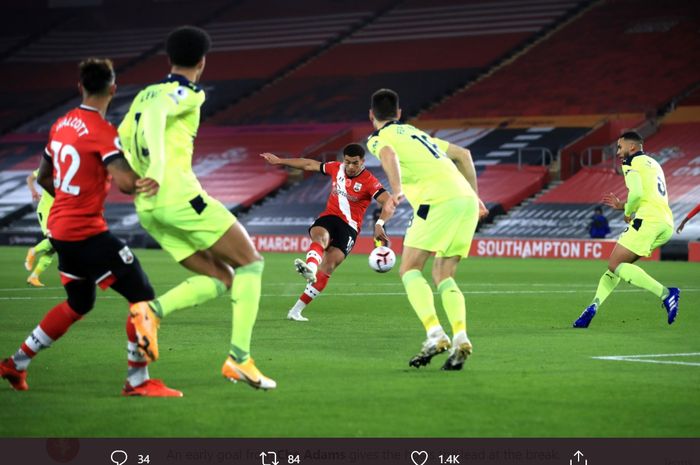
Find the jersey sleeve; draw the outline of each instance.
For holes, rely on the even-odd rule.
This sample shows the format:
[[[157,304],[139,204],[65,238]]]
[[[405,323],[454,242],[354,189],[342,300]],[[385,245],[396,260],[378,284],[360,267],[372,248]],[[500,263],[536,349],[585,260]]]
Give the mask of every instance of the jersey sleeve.
[[[439,138],[433,137],[432,136],[433,143],[435,143],[442,152],[447,153],[448,148],[450,144],[449,142]]]
[[[376,200],[382,193],[386,191],[381,182],[377,178],[372,175],[370,184],[368,188],[371,196]]]
[[[631,216],[639,207],[643,193],[643,187],[640,172],[635,167],[635,160],[632,160],[631,164],[627,166],[623,165],[623,170],[625,179],[625,183],[628,189],[628,197],[624,207],[624,212],[626,216]]]
[[[321,173],[328,176],[332,177],[336,176],[339,170],[341,163],[339,162],[325,162],[327,163],[322,163],[321,168]]]
[[[43,158],[50,163],[52,163],[52,152],[50,148],[51,141],[53,138],[55,131],[55,127],[56,123],[54,123],[51,127],[49,133],[48,141],[46,146],[45,146],[43,154]]]
[[[691,219],[700,212],[700,205],[699,203],[696,207],[687,214],[685,220],[687,221]]]
[[[149,151],[150,163],[144,175],[162,184],[165,173],[166,158],[165,149],[165,139],[166,121],[168,117],[187,112],[201,105],[204,101],[204,90],[197,90],[184,86],[179,86],[171,89],[166,89],[161,96],[143,109],[140,121],[142,125],[144,137]]]
[[[201,89],[194,89],[188,86],[178,86],[177,88],[165,93],[165,96],[161,98],[159,103],[167,107],[167,114],[172,116],[187,112],[202,105],[205,98],[204,91]]]
[[[121,144],[117,130],[111,124],[107,124],[100,131],[97,138],[95,148],[102,160],[103,164],[107,165],[118,157],[123,156]]]
[[[148,150],[150,162],[144,176],[155,180],[158,184],[162,184],[165,173],[165,139],[166,121],[169,113],[176,104],[172,101],[170,97],[166,97],[153,102],[142,110],[140,121],[143,130],[143,134]]]
[[[381,133],[374,133],[368,140],[367,145],[368,149],[375,157],[379,158],[381,150],[385,147],[389,146],[389,147],[393,148],[385,136]]]

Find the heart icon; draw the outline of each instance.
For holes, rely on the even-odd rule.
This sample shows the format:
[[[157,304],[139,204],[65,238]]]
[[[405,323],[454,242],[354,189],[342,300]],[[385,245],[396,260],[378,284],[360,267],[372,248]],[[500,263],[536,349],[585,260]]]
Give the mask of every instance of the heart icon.
[[[425,451],[413,451],[411,454],[411,459],[414,464],[415,465],[423,465],[427,462],[428,458],[428,453]]]

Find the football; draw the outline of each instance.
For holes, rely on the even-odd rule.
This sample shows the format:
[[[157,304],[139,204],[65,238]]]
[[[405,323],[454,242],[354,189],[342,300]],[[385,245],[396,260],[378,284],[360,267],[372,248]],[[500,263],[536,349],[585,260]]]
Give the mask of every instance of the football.
[[[369,258],[369,265],[375,272],[384,273],[390,271],[394,266],[396,262],[396,255],[391,248],[384,246],[380,246],[371,251]]]

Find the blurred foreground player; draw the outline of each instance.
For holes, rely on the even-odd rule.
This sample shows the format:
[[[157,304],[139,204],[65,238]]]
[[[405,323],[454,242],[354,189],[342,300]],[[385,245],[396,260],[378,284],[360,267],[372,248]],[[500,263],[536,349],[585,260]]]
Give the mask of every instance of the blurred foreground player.
[[[306,260],[296,259],[294,263],[297,270],[308,282],[306,288],[296,303],[288,313],[288,319],[298,321],[309,321],[302,314],[303,309],[324,290],[332,273],[345,259],[352,249],[360,231],[365,213],[373,198],[382,206],[382,212],[375,224],[374,236],[375,240],[389,242],[383,226],[394,214],[394,207],[389,194],[375,177],[364,165],[365,150],[360,144],[349,144],[343,150],[343,162],[332,162],[322,163],[318,161],[304,158],[282,159],[270,153],[260,154],[271,165],[281,165],[313,172],[319,172],[331,178],[331,189],[326,208],[309,228],[309,234],[312,242],[306,255]]]
[[[211,39],[204,30],[187,25],[173,30],[166,40],[166,51],[171,64],[170,74],[161,82],[148,86],[138,93],[119,127],[119,131],[129,163],[140,176],[156,180],[160,188],[157,194],[147,198],[140,196],[135,198],[135,206],[141,225],[174,259],[187,269],[197,273],[146,306],[140,308],[141,318],[136,321],[138,331],[152,342],[148,358],[157,359],[157,330],[159,321],[177,310],[205,303],[230,291],[232,306],[232,333],[229,353],[222,368],[223,376],[232,381],[243,381],[255,388],[274,389],[277,383],[261,373],[250,355],[251,338],[259,307],[264,262],[244,228],[224,205],[205,192],[192,169],[193,143],[200,123],[200,109],[205,99],[204,90],[197,84],[204,70]]]
[[[44,239],[28,250],[25,260],[25,270],[32,272],[27,279],[27,283],[35,287],[44,287],[44,284],[39,279],[41,275],[50,265],[53,261],[55,251],[47,236],[47,226],[49,213],[54,201],[53,196],[44,190],[41,194],[36,190],[35,183],[37,179],[39,170],[37,169],[28,176],[26,181],[31,193],[33,201],[38,202],[36,211],[38,220]]]
[[[623,202],[612,193],[605,195],[603,200],[606,205],[618,210],[624,210],[624,220],[629,224],[619,239],[609,259],[608,269],[601,278],[593,301],[573,324],[574,328],[587,328],[600,306],[618,285],[621,279],[637,287],[648,290],[659,298],[666,311],[668,324],[672,324],[676,318],[679,307],[680,289],[672,287],[667,288],[649,275],[641,268],[633,263],[642,257],[649,257],[654,250],[669,241],[673,233],[673,216],[668,204],[667,188],[664,174],[660,165],[643,151],[643,138],[635,132],[626,132],[617,140],[617,154],[622,163],[622,167],[628,192],[627,202]]]
[[[404,194],[414,211],[412,222],[405,235],[400,271],[401,277],[410,303],[423,324],[428,336],[420,352],[409,361],[409,365],[417,368],[428,364],[435,355],[450,349],[450,354],[442,370],[461,370],[466,359],[472,352],[472,344],[467,335],[465,299],[454,278],[460,259],[468,256],[472,240],[479,218],[487,215],[488,211],[478,196],[476,171],[469,150],[430,136],[410,125],[400,123],[401,113],[398,94],[390,89],[380,89],[372,95],[369,117],[375,129],[367,144],[370,151],[379,158],[389,181],[395,206],[401,201]],[[432,274],[433,280],[441,296],[444,308],[452,327],[452,341],[445,333],[436,314],[432,289],[422,274],[426,261],[435,252]]]
[[[133,193],[137,176],[130,168],[122,153],[116,129],[104,119],[107,108],[116,90],[115,77],[111,61],[104,59],[87,59],[80,64],[80,90],[82,94],[82,104],[58,119],[52,127],[38,175],[40,185],[55,198],[48,224],[48,236],[59,257],[59,271],[68,299],[49,311],[13,356],[0,362],[0,376],[8,380],[15,390],[27,390],[27,368],[38,352],[49,347],[94,307],[96,285],[103,289],[112,288],[128,300],[131,313],[136,308],[147,306],[146,302],[154,298],[153,290],[137,259],[127,245],[110,233],[103,215],[105,199],[112,179],[123,193]],[[182,393],[168,388],[159,380],[149,379],[147,362],[137,347],[135,330],[132,320],[128,316],[126,328],[128,337],[128,375],[122,394],[128,396],[181,397]],[[148,194],[154,193],[158,186],[151,182],[146,182],[138,191]]]

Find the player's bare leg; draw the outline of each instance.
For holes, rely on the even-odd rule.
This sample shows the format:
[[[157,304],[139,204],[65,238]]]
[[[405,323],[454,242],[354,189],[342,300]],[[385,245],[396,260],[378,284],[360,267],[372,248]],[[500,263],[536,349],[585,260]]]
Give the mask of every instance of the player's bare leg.
[[[308,283],[304,291],[293,307],[288,312],[287,318],[291,320],[303,322],[308,321],[308,318],[302,316],[302,312],[307,305],[319,295],[325,288],[332,272],[345,260],[345,254],[339,249],[330,245],[325,252],[324,256],[316,275],[317,280],[313,283]]]
[[[461,258],[459,255],[452,257],[437,257],[434,262],[432,272],[433,280],[441,297],[443,306],[451,324],[453,337],[449,357],[443,366],[442,370],[460,370],[466,360],[471,354],[473,349],[472,344],[467,335],[466,320],[466,305],[464,297],[454,278]]]
[[[450,341],[439,322],[435,309],[432,289],[422,273],[425,264],[432,252],[406,246],[403,251],[400,269],[400,273],[410,304],[423,324],[427,336],[419,353],[410,359],[409,365],[418,368],[428,364],[434,356],[445,351],[450,348]]]
[[[309,235],[312,241],[310,246],[307,252],[305,260],[297,259],[294,260],[294,265],[297,271],[308,283],[312,284],[316,282],[316,275],[319,265],[323,261],[326,249],[328,248],[330,241],[330,235],[327,229],[320,226],[315,226],[310,229]]]
[[[263,375],[256,366],[250,354],[250,348],[253,328],[256,320],[260,301],[262,273],[264,266],[263,258],[256,250],[247,232],[240,223],[236,221],[226,232],[209,250],[218,258],[234,268],[234,277],[231,289],[231,296],[233,307],[231,347],[230,352],[222,368],[222,375],[233,382],[242,381],[257,389],[273,389],[277,386],[275,381]]]

